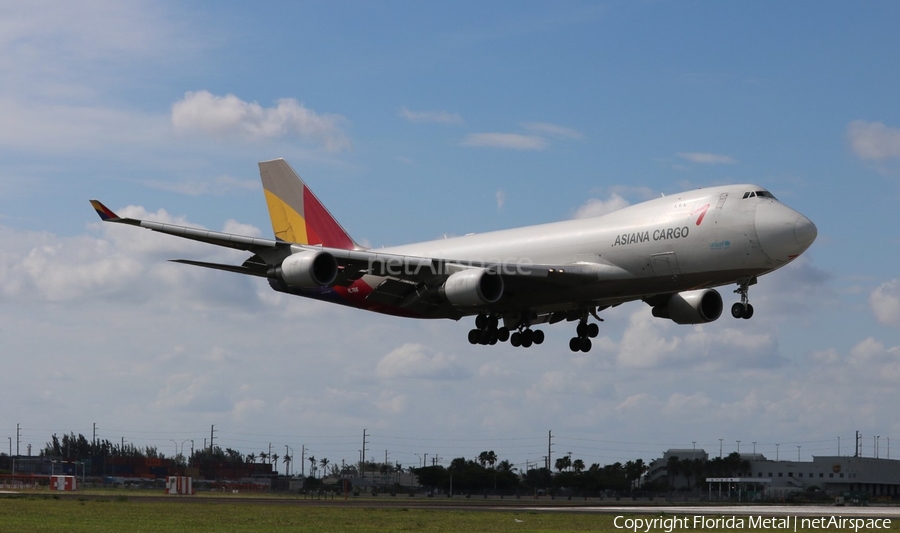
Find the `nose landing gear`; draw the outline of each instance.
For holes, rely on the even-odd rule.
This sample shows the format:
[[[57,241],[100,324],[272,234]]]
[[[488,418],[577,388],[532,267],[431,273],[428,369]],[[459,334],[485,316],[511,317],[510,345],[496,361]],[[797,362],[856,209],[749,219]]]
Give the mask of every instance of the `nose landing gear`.
[[[749,302],[748,294],[749,290],[749,286],[755,283],[755,278],[741,280],[739,283],[739,287],[734,292],[741,296],[741,302],[734,304],[731,309],[732,316],[737,319],[750,319],[753,315],[754,311],[753,307]]]

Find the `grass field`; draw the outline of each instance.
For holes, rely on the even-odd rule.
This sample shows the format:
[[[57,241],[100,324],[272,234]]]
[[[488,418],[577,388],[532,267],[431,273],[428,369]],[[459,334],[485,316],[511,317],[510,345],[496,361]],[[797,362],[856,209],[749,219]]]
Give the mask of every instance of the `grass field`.
[[[615,515],[566,512],[538,512],[512,507],[508,510],[460,510],[449,504],[433,510],[377,503],[305,502],[293,499],[237,499],[229,501],[199,497],[172,499],[162,497],[142,498],[114,494],[86,497],[71,496],[59,497],[43,494],[0,494],[0,531],[21,533],[42,532],[255,532],[502,532],[630,531],[614,527]],[[726,529],[695,529],[678,527],[673,531],[709,533]],[[893,521],[891,530],[900,530],[900,521]],[[740,531],[774,531],[770,529],[751,529],[746,527]],[[662,527],[650,532],[666,531]]]

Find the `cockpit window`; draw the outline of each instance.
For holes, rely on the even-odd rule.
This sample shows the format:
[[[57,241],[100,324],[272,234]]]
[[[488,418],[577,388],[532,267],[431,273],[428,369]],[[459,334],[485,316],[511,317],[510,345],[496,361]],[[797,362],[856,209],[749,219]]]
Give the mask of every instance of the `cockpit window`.
[[[755,191],[745,192],[742,199],[754,198],[758,197],[763,198],[777,199],[770,192],[763,190]]]

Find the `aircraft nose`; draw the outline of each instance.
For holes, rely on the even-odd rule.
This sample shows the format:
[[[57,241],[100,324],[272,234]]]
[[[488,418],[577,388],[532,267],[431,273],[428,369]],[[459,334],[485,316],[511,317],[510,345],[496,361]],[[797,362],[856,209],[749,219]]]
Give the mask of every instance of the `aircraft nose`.
[[[794,238],[797,245],[801,246],[804,250],[810,246],[815,240],[817,236],[817,228],[814,223],[801,214],[794,224]]]
[[[758,241],[764,253],[771,259],[779,263],[786,263],[794,259],[802,253],[813,243],[817,236],[817,228],[808,218],[788,207],[777,202],[769,202],[758,206],[755,217],[755,222]]]

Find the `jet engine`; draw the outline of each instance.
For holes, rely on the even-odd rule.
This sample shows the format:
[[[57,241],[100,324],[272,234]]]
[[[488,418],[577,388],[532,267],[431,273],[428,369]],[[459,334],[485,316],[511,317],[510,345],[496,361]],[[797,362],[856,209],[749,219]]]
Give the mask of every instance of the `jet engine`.
[[[323,251],[302,251],[288,256],[276,270],[276,274],[289,286],[300,288],[314,288],[331,285],[335,281],[338,271],[337,261],[330,253]]]
[[[503,294],[504,285],[502,277],[497,273],[481,268],[471,268],[454,273],[449,276],[441,288],[441,293],[455,306],[476,306],[493,303],[499,300]]]
[[[715,321],[720,317],[723,309],[723,302],[719,293],[712,289],[702,289],[677,293],[671,296],[666,304],[653,307],[652,314],[656,317],[670,319],[679,324],[700,324]]]

